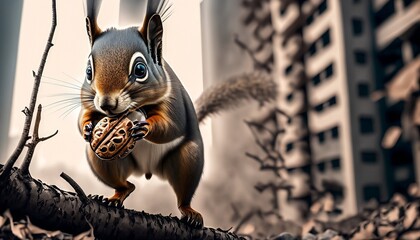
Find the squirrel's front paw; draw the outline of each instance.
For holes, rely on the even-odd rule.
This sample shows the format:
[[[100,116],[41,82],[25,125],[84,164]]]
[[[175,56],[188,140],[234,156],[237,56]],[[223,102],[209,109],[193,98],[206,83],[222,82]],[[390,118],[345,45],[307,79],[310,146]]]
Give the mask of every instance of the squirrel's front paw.
[[[133,137],[135,141],[142,140],[149,132],[149,123],[148,123],[145,121],[140,121],[136,120],[132,123],[134,123],[134,127],[130,130],[132,130],[132,137]]]
[[[85,124],[83,128],[83,138],[86,140],[84,141],[90,142],[92,138],[93,126],[92,122],[89,122]]]

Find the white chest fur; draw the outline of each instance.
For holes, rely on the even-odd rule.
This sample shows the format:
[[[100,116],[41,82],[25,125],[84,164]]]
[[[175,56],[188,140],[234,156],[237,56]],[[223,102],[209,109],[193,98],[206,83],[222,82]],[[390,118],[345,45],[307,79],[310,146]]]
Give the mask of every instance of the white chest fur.
[[[135,174],[138,175],[142,175],[147,173],[151,173],[160,177],[163,177],[158,169],[157,169],[160,163],[167,153],[177,147],[184,139],[184,137],[180,137],[170,142],[162,144],[157,144],[150,142],[146,140],[141,140],[136,143],[135,147],[132,152],[132,155],[136,161],[137,167]],[[145,121],[145,116],[140,112],[134,112],[128,116],[131,120],[135,120]]]
[[[163,177],[158,169],[157,169],[164,156],[170,151],[178,146],[182,142],[184,137],[180,137],[170,142],[163,144],[157,144],[150,142],[146,140],[142,140],[136,143],[136,145],[132,153],[132,155],[136,161],[137,165],[137,169],[136,174],[142,175],[146,173],[151,173],[160,177]]]

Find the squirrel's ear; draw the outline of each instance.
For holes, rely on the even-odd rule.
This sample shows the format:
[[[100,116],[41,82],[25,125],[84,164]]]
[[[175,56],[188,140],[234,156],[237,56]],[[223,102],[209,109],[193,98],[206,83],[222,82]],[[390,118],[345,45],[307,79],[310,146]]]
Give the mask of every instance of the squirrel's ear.
[[[87,32],[90,40],[91,45],[92,47],[95,40],[102,32],[97,23],[97,18],[101,4],[102,0],[86,0],[85,3],[86,23]]]
[[[154,62],[160,65],[162,65],[162,52],[163,26],[162,21],[160,15],[156,14],[154,14],[149,20],[147,24],[147,42],[150,53]]]

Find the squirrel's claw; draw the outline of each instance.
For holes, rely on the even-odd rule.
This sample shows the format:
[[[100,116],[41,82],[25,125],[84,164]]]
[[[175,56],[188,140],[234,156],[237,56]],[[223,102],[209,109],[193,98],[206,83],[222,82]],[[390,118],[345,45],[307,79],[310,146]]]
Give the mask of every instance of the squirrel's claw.
[[[119,200],[108,200],[108,202],[106,204],[110,207],[120,208],[124,208],[123,203]]]
[[[181,221],[194,228],[201,228],[203,227],[203,223],[200,222],[200,220],[194,219],[196,218],[192,216],[188,217],[189,216],[185,216],[181,218]]]
[[[92,122],[88,122],[90,123],[85,124],[83,130],[83,138],[86,140],[84,141],[90,142],[92,138],[93,126]]]
[[[203,219],[200,213],[194,210],[190,207],[182,207],[180,208],[182,215],[181,221],[195,228],[202,228],[203,226]]]
[[[95,195],[93,195],[89,194],[88,197],[89,198],[95,201],[97,201],[101,202],[103,198],[103,196]]]
[[[111,207],[119,208],[124,209],[123,203],[120,200],[116,199],[111,199],[111,200],[107,198],[105,198],[102,196],[100,196],[100,199],[96,199],[106,206]]]
[[[89,194],[88,197],[89,198],[95,201],[100,202],[100,203],[110,207],[122,208],[122,209],[124,208],[123,204],[120,200],[116,199],[110,200],[108,198],[104,198],[104,196],[100,195],[93,195]]]
[[[149,130],[149,123],[148,123],[145,121],[140,121],[136,120],[135,119],[133,128],[131,128],[132,133],[132,137],[133,137],[135,141],[137,141],[141,140],[148,134]]]

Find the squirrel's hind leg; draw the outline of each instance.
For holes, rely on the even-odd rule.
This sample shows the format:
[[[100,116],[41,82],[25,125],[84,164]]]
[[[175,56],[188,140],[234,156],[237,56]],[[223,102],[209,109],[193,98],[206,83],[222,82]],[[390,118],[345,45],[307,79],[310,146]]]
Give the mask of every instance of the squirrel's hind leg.
[[[162,164],[163,176],[167,179],[174,190],[177,197],[178,207],[182,215],[181,220],[194,227],[201,228],[203,225],[203,220],[202,215],[191,207],[191,201],[200,180],[202,174],[204,162],[203,150],[203,146],[192,141],[188,141],[170,152],[165,158]]]
[[[100,180],[107,185],[115,189],[115,194],[108,199],[104,201],[106,204],[114,206],[122,206],[124,201],[135,189],[135,185],[126,180],[131,175],[134,168],[133,160],[130,155],[124,159],[120,159],[113,161],[106,161],[99,159],[91,149],[92,148],[88,147],[87,152],[88,161],[91,168],[94,173],[98,178]]]

